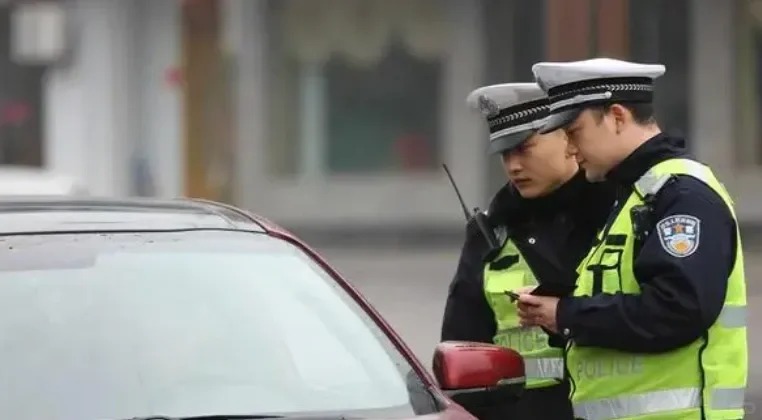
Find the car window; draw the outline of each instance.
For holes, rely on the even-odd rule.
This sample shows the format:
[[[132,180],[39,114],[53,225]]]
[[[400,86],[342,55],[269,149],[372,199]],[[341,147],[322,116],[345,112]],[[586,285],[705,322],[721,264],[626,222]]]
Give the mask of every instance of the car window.
[[[360,410],[388,410],[388,416],[409,416],[420,412],[414,401],[419,378],[371,319],[320,267],[290,243],[259,234],[232,232],[187,233],[139,235],[64,235],[20,237],[5,240],[0,260],[0,354],[5,367],[0,372],[0,418],[27,419],[114,419],[153,414],[189,416],[216,414],[352,412]]]

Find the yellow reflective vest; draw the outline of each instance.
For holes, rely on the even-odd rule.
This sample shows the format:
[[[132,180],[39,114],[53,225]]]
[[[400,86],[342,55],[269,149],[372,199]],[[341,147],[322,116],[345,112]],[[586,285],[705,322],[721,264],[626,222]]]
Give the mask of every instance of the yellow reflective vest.
[[[497,330],[493,343],[518,351],[524,358],[527,384],[528,389],[557,385],[564,375],[563,360],[563,350],[549,346],[547,334],[540,327],[520,327],[516,304],[504,292],[513,291],[528,286],[536,286],[538,283],[532,271],[513,241],[507,240],[497,257],[484,266],[484,288],[485,296],[495,315]],[[500,267],[501,261],[510,261],[505,267]]]
[[[736,257],[729,279],[723,310],[705,337],[684,347],[661,354],[636,354],[602,348],[578,346],[571,340],[567,347],[566,361],[572,382],[572,401],[576,416],[588,420],[635,419],[643,420],[712,419],[742,419],[747,373],[746,291],[743,254],[739,234]],[[591,296],[593,291],[594,276],[602,276],[602,293],[640,294],[640,288],[633,271],[634,237],[631,208],[644,204],[644,197],[655,196],[671,175],[687,175],[699,179],[720,195],[735,217],[732,199],[708,166],[686,159],[670,159],[654,166],[635,183],[634,191],[608,228],[599,236],[600,240],[580,265],[575,296]],[[679,252],[681,247],[698,246],[677,238],[673,246]],[[674,229],[690,233],[690,219],[685,225],[675,224]]]

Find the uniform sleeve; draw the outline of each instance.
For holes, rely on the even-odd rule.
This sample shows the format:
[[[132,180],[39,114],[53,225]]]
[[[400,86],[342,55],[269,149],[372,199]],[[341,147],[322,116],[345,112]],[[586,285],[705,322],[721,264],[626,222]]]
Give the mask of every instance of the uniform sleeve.
[[[468,230],[466,240],[462,249],[455,275],[450,285],[442,323],[441,336],[442,341],[451,340],[470,341],[492,343],[496,328],[494,314],[484,295],[483,288],[483,258],[488,249],[481,234]]]
[[[654,206],[654,219],[656,226],[646,240],[634,262],[634,271],[641,290],[641,295],[601,294],[590,297],[571,297],[561,299],[557,309],[557,325],[579,345],[600,347],[630,352],[651,353],[666,352],[686,345],[701,337],[717,319],[723,306],[729,277],[736,255],[736,222],[721,197],[699,180],[689,177],[678,177],[674,182],[664,187]],[[697,221],[695,250],[671,247],[658,231],[660,222],[665,221],[660,227],[669,228],[673,216],[684,218],[678,220]],[[665,238],[670,235],[670,231],[664,230]]]

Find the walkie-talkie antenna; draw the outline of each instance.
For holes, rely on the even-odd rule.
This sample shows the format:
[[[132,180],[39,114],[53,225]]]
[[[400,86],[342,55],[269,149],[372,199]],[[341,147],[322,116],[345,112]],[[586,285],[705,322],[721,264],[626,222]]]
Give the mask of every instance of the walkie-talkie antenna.
[[[457,196],[465,216],[467,223],[470,223],[472,218],[483,235],[491,252],[499,249],[501,245],[499,244],[494,232],[489,226],[489,222],[485,213],[480,211],[478,207],[473,209],[473,214],[470,213],[454,180],[446,164],[443,163],[442,165]]]
[[[452,176],[447,165],[443,162],[442,166],[451,184],[455,191],[459,201],[462,207],[466,221],[470,220],[471,216],[463,198]]]

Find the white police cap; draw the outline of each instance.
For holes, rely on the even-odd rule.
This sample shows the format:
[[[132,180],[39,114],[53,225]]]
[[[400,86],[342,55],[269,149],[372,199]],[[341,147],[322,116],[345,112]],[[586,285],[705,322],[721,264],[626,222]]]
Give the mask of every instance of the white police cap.
[[[665,73],[665,66],[660,64],[643,64],[607,58],[598,58],[572,62],[537,62],[532,68],[536,81],[549,96],[550,114],[540,132],[545,133],[553,131],[574,121],[585,108],[593,105],[618,102],[625,103],[650,103],[653,98],[653,81]]]
[[[480,110],[485,117],[489,126],[490,138],[489,153],[493,154],[505,152],[517,146],[529,138],[538,129],[543,125],[542,120],[548,115],[549,109],[547,95],[537,83],[508,83],[481,87],[471,92],[466,99],[468,105],[472,108]]]

